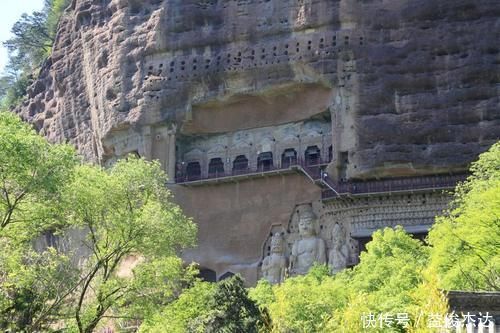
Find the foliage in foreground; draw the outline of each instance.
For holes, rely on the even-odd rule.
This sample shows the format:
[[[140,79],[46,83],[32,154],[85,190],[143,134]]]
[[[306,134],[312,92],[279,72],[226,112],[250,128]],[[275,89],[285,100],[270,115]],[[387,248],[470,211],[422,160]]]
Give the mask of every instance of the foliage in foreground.
[[[478,290],[493,290],[500,291],[500,143],[496,143],[486,152],[480,155],[479,160],[472,164],[471,170],[472,174],[465,183],[459,185],[456,190],[449,214],[437,218],[436,222],[429,235],[429,241],[432,246],[431,259],[431,265],[440,278],[440,287],[445,289]]]
[[[386,313],[407,313],[409,317],[407,330],[417,332],[425,325],[426,317],[421,318],[422,322],[415,321],[420,312],[445,314],[447,309],[445,300],[435,284],[427,280],[423,274],[428,256],[428,251],[420,241],[413,239],[400,228],[378,231],[361,259],[361,263],[354,270],[347,270],[332,276],[326,266],[316,266],[307,275],[290,278],[280,285],[271,286],[267,281],[260,281],[257,286],[249,291],[250,301],[239,280],[235,278],[214,284],[202,282],[187,290],[176,300],[148,319],[141,328],[141,332],[358,332],[364,331],[362,317],[371,313],[375,315]],[[406,328],[401,324],[372,330],[382,332],[402,332]]]
[[[359,332],[364,330],[363,318],[372,315],[407,313],[409,318],[408,325],[402,323],[380,328],[380,332],[398,332],[419,326],[414,320],[417,316],[412,316],[416,309],[422,309],[426,306],[425,302],[437,292],[436,288],[430,288],[423,275],[428,255],[428,251],[420,241],[413,239],[400,228],[394,229],[387,228],[374,234],[373,241],[368,244],[367,251],[362,254],[359,265],[351,270],[346,270],[331,277],[326,267],[317,266],[306,275],[287,279],[282,285],[272,286],[262,280],[250,294],[260,305],[268,308],[272,319],[274,332]],[[434,310],[444,314],[447,310],[443,301],[440,308]]]
[[[266,311],[262,311],[253,300],[248,297],[248,293],[243,284],[243,281],[239,275],[234,276],[218,283],[214,293],[208,303],[209,311],[194,319],[190,324],[190,331],[198,332],[217,333],[234,333],[239,332],[252,333],[256,333],[262,330],[267,330],[269,323],[269,319]]]
[[[197,281],[192,287],[187,289],[180,295],[178,299],[146,320],[141,327],[140,332],[157,333],[169,332],[174,333],[182,333],[186,332],[190,323],[196,318],[202,314],[208,313],[210,308],[209,303],[213,296],[216,285],[213,283]]]
[[[0,112],[0,189],[1,193],[0,200],[0,236],[6,233],[18,239],[22,236],[29,237],[32,232],[38,232],[44,228],[48,228],[47,224],[57,218],[53,208],[55,202],[60,201],[62,189],[71,178],[77,160],[75,154],[74,149],[67,145],[51,145],[28,125],[20,121],[18,117],[11,113],[5,112]]]
[[[266,310],[259,308],[255,301],[249,298],[247,290],[243,287],[243,280],[237,275],[217,283],[197,282],[192,288],[185,290],[178,300],[168,305],[160,312],[155,315],[142,326],[140,332],[156,333],[163,332],[181,333],[185,332],[228,333],[249,333],[266,332],[270,330],[270,319]]]
[[[95,166],[79,164],[73,150],[67,146],[50,144],[12,114],[0,113],[0,242],[2,249],[0,256],[0,329],[25,332],[50,331],[60,326],[71,332],[94,332],[106,318],[112,317],[116,322],[141,320],[159,306],[163,306],[176,299],[182,289],[190,284],[195,273],[191,268],[185,269],[176,254],[180,249],[194,244],[196,227],[171,200],[170,194],[165,186],[166,176],[158,163],[132,157],[118,162],[108,170]]]
[[[152,308],[172,301],[183,286],[183,281],[188,282],[190,276],[184,277],[181,260],[175,256],[177,251],[186,246],[194,245],[195,227],[191,221],[184,217],[179,207],[171,203],[169,191],[165,187],[166,177],[159,164],[131,157],[127,160],[120,160],[109,171],[90,166],[77,167],[75,181],[68,185],[65,198],[71,206],[69,220],[71,226],[88,231],[87,239],[82,242],[90,255],[86,261],[80,264],[80,279],[81,288],[77,288],[77,297],[74,309],[76,325],[80,332],[92,332],[103,317],[108,314],[118,317],[130,318],[141,320]],[[121,262],[132,256],[136,257],[139,262],[132,277],[128,278],[123,274],[119,274]],[[84,302],[92,298],[92,302]]]
[[[30,126],[20,121],[18,117],[10,113],[0,112],[0,242],[2,250],[0,257],[0,328],[4,329],[9,328],[15,331],[25,330],[29,332],[31,327],[41,327],[45,321],[50,321],[59,309],[59,302],[50,305],[49,300],[54,300],[62,285],[75,279],[68,257],[51,249],[41,252],[34,251],[32,244],[48,231],[56,230],[59,226],[65,224],[63,215],[59,214],[61,210],[61,194],[67,181],[71,181],[77,161],[74,149],[66,145],[51,145],[43,138],[36,134]]]

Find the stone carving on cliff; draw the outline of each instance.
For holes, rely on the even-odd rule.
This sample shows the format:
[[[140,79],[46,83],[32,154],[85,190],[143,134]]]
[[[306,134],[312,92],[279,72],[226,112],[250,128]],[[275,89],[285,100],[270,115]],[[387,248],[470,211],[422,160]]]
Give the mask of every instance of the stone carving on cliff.
[[[332,246],[329,253],[329,259],[328,264],[330,271],[334,274],[338,272],[347,267],[348,262],[349,258],[349,252],[346,240],[345,230],[341,224],[337,223],[333,226],[332,233]]]
[[[349,255],[349,263],[347,263],[351,266],[355,265],[359,263],[359,258],[358,256],[360,252],[359,243],[359,241],[351,237],[349,237],[349,244],[350,248]]]
[[[306,274],[314,264],[328,265],[334,274],[350,264],[350,245],[344,220],[341,215],[335,217],[323,214],[323,205],[314,202],[310,204],[303,204],[296,206],[290,220],[286,231],[281,225],[273,227],[270,231],[270,236],[264,246],[264,257],[261,267],[261,276],[273,284],[280,283],[288,275],[293,276]],[[288,262],[288,267],[282,266]]]
[[[299,238],[294,242],[290,259],[290,264],[289,268],[291,275],[306,274],[315,263],[320,264],[326,264],[326,248],[324,240],[317,236],[315,228],[316,217],[311,210],[306,210],[300,214],[299,221]]]
[[[262,272],[263,278],[270,282],[272,284],[278,284],[284,281],[287,265],[287,260],[284,253],[284,241],[283,237],[280,233],[276,233],[272,236],[271,243],[271,253],[265,257],[262,263]]]

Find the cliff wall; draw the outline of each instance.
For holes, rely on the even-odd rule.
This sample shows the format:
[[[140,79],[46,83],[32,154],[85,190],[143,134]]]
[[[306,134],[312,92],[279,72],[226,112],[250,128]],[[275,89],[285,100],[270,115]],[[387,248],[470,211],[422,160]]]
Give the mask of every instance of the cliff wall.
[[[359,179],[459,172],[500,137],[500,2],[489,0],[74,0],[60,24],[53,52],[29,92],[29,98],[18,112],[52,141],[71,141],[87,159],[105,164],[129,153],[161,160],[172,181],[186,165],[185,156],[195,156],[202,175],[211,174],[207,164],[215,158],[229,175],[236,156],[245,155],[252,167],[258,166],[258,156],[272,149],[274,162],[280,162],[285,149],[302,159],[310,144],[321,149],[322,156],[332,158],[328,171],[333,178]],[[259,268],[270,233],[279,230],[290,236],[297,233],[290,226],[299,205],[311,204],[317,213],[320,234],[330,245],[333,225],[340,224],[351,233],[345,235],[353,264],[369,233],[384,226],[403,225],[414,231],[425,232],[449,198],[440,194],[391,194],[341,200],[327,203],[321,201],[321,189],[299,173],[291,172],[265,175],[193,187],[171,183],[176,201],[199,225],[198,247],[183,254],[187,261],[194,260],[219,278],[226,273],[242,273],[250,284],[259,278]],[[318,122],[327,126],[331,121],[331,130],[325,131],[307,127]],[[191,143],[199,143],[200,148],[189,151]],[[258,138],[256,133],[265,133],[270,137]],[[304,127],[299,133],[286,130]],[[300,136],[304,133],[317,136],[310,138]]]
[[[349,177],[361,178],[463,170],[471,160],[498,138],[500,131],[499,89],[500,85],[500,4],[490,0],[427,0],[411,1],[389,0],[340,1],[335,0],[74,0],[61,22],[52,55],[43,68],[37,81],[30,89],[29,98],[19,112],[53,141],[70,140],[89,159],[102,162],[128,151],[138,151],[153,158],[151,128],[175,123],[179,134],[216,133],[297,121],[328,110],[332,113],[334,161],[332,169],[344,163]],[[118,153],[115,137],[134,137]]]

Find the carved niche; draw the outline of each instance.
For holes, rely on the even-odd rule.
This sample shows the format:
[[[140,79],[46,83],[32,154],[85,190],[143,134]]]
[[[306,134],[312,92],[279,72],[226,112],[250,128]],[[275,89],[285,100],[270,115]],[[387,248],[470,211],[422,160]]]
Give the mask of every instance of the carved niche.
[[[301,275],[306,274],[314,264],[328,264],[332,272],[335,273],[346,267],[350,261],[350,239],[342,223],[333,221],[323,214],[321,205],[311,204],[303,204],[295,207],[286,229],[280,225],[273,226],[264,245],[263,259],[261,263],[261,276],[273,284],[280,283],[288,276]]]

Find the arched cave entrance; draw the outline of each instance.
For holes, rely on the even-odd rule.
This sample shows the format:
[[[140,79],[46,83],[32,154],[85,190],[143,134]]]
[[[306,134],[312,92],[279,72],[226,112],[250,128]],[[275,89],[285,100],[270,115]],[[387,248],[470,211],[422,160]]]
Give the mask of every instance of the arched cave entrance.
[[[187,180],[199,180],[201,177],[201,166],[199,162],[190,162],[187,164],[186,171]]]
[[[272,152],[263,152],[258,155],[257,163],[257,167],[258,171],[268,171],[272,169],[273,167],[273,156]]]
[[[305,163],[307,166],[311,166],[320,164],[320,149],[316,146],[309,146],[306,150],[304,154],[305,159]]]
[[[283,168],[287,168],[297,163],[297,152],[296,150],[292,148],[287,148],[283,153],[281,159],[281,164]]]
[[[224,175],[224,164],[221,158],[212,158],[209,163],[208,173],[208,177],[213,178],[220,177]]]
[[[233,163],[233,174],[242,174],[247,172],[248,170],[248,160],[245,155],[240,155],[236,157]]]

